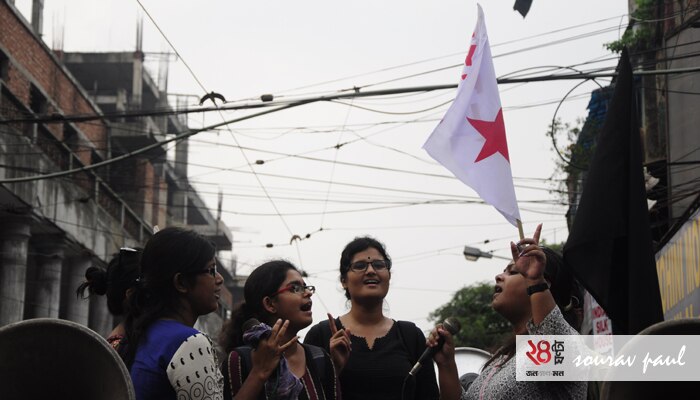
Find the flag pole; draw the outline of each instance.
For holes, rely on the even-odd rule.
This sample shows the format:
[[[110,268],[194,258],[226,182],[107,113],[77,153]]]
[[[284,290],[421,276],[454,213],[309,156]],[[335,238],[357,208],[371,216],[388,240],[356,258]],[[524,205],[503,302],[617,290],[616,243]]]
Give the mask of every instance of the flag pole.
[[[520,240],[523,240],[524,238],[524,233],[522,223],[520,219],[516,219],[517,226],[519,234]]]

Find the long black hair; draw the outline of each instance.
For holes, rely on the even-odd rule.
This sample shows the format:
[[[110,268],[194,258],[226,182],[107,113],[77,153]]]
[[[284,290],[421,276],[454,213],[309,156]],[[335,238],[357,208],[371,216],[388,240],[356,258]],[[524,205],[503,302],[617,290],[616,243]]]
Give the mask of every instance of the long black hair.
[[[372,248],[378,251],[386,261],[388,266],[391,267],[391,259],[387,253],[383,244],[374,238],[367,236],[357,237],[346,245],[341,254],[339,269],[341,283],[345,281],[353,258],[358,253]],[[345,290],[345,296],[348,300],[352,299],[347,288]]]
[[[183,278],[183,284],[193,286],[197,278],[197,272],[201,271],[215,255],[215,247],[211,242],[196,232],[180,228],[170,227],[159,231],[150,238],[143,251],[141,258],[141,266],[139,282],[127,302],[127,311],[125,321],[125,336],[126,346],[122,347],[122,357],[129,368],[133,362],[137,348],[151,324],[160,318],[177,315],[180,310],[179,295],[173,283],[174,276],[179,273]]]
[[[546,257],[544,277],[550,284],[550,291],[555,301],[566,321],[576,330],[580,330],[580,322],[578,316],[578,312],[583,307],[582,298],[583,294],[580,286],[565,263],[561,254],[547,247],[541,247]],[[485,364],[482,369],[484,369],[501,356],[506,356],[504,363],[515,355],[516,347],[516,334],[508,336],[508,337],[501,346]]]
[[[109,262],[106,270],[102,268],[93,266],[88,268],[85,273],[85,281],[77,288],[76,293],[79,297],[85,298],[86,289],[90,295],[106,295],[107,299],[107,306],[110,313],[115,316],[121,316],[125,314],[124,306],[127,290],[135,286],[139,277],[139,267],[140,257],[143,249],[139,248],[125,248],[121,249]]]
[[[242,337],[243,333],[242,326],[247,319],[255,318],[270,325],[273,322],[263,306],[263,299],[277,291],[279,287],[285,280],[289,270],[299,271],[293,264],[285,260],[274,260],[265,263],[254,269],[247,279],[244,288],[244,300],[236,306],[229,321],[227,321],[222,329],[219,340],[224,351],[228,353],[237,347],[243,345]]]

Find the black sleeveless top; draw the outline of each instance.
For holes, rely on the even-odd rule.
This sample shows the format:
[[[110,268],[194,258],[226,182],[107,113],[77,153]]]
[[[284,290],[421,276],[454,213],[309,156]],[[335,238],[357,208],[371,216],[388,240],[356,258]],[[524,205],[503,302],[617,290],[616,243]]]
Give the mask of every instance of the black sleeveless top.
[[[376,339],[371,350],[367,344],[365,338],[351,335],[352,350],[348,362],[339,377],[343,400],[401,400],[404,380],[419,356],[425,349],[425,336],[413,323],[403,321],[395,322],[385,336]],[[415,382],[409,382],[414,399],[426,400],[439,399],[439,393],[434,370],[432,365],[426,365],[417,375]],[[303,342],[321,347],[329,351],[330,328],[327,321],[323,321],[310,329]],[[342,329],[340,321],[336,319],[336,325]]]

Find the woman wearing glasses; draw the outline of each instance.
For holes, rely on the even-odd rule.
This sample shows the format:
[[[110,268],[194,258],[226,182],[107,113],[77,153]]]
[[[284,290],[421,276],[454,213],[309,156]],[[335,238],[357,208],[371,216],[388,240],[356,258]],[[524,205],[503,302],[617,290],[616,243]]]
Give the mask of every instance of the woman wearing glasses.
[[[222,331],[220,340],[228,356],[222,367],[225,378],[224,399],[267,399],[265,398],[314,400],[339,399],[339,392],[334,366],[328,354],[319,347],[299,344],[297,333],[312,323],[312,296],[316,288],[306,285],[299,270],[288,261],[276,260],[263,264],[255,269],[247,279],[244,288],[244,300],[234,312]]]
[[[166,228],[154,234],[146,244],[141,257],[141,273],[138,283],[129,297],[125,324],[125,336],[118,350],[129,370],[133,382],[137,400],[154,399],[222,399],[223,378],[220,373],[211,340],[193,327],[198,317],[216,311],[223,279],[216,268],[214,244],[193,231],[176,228]]]
[[[85,298],[85,289],[92,295],[106,295],[108,311],[115,317],[123,317],[126,300],[136,284],[139,276],[139,262],[142,249],[122,247],[109,263],[106,270],[93,266],[88,268],[85,273],[85,282],[79,286],[76,292],[78,296]],[[123,322],[120,322],[108,336],[107,340],[113,348],[117,349],[125,333]]]
[[[413,365],[425,348],[425,336],[412,322],[393,320],[383,314],[383,302],[388,293],[391,276],[391,260],[380,242],[370,237],[358,237],[345,246],[340,259],[340,281],[351,306],[349,312],[335,319],[329,316],[329,321],[324,321],[311,328],[304,342],[323,347],[330,352],[334,360],[341,370],[340,379],[344,399],[435,399],[440,398],[433,368],[423,368],[418,372],[415,382],[403,385]]]

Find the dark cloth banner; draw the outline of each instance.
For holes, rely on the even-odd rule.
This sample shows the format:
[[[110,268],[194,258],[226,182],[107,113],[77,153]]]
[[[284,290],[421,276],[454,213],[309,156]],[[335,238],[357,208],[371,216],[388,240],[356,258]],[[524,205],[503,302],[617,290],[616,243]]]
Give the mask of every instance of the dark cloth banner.
[[[634,84],[630,62],[625,48],[617,67],[618,75],[613,95],[585,181],[581,198],[564,251],[565,261],[572,269],[576,277],[605,310],[612,320],[614,334],[635,334],[654,323],[663,321],[661,300],[651,235],[643,173],[641,142],[639,130],[637,126]]]

